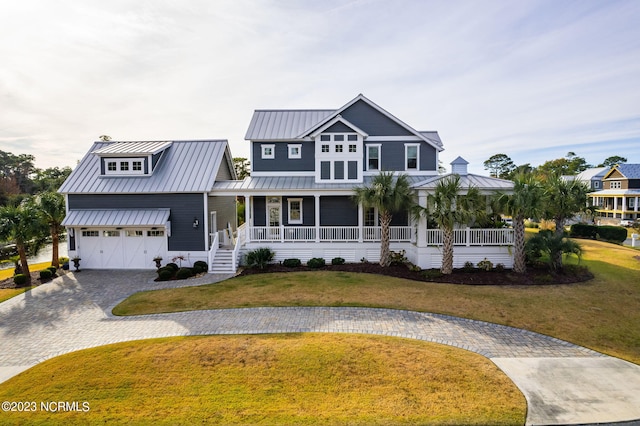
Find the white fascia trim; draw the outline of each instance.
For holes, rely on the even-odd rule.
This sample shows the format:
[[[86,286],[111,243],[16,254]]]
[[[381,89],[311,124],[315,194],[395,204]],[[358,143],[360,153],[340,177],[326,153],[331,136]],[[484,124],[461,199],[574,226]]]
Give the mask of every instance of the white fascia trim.
[[[326,123],[315,131],[309,135],[312,139],[315,138],[325,130],[333,125],[338,122],[341,122],[352,129],[356,133],[362,136],[363,138],[368,136],[368,134],[342,117],[341,115],[337,115],[335,118]],[[341,132],[344,133],[350,133],[348,132]],[[301,137],[304,135],[300,135]]]
[[[363,174],[365,176],[376,176],[382,172],[387,173],[393,173],[394,176],[402,175],[419,176],[438,176],[437,171],[414,170],[412,171],[397,171],[384,170],[380,171],[364,171]]]
[[[270,171],[252,172],[250,176],[257,177],[278,177],[299,176],[308,176],[312,177],[316,175],[314,171],[291,171],[281,170],[279,171]]]
[[[425,140],[416,136],[370,136],[366,138],[366,142],[379,142],[392,141],[413,142],[419,142]]]

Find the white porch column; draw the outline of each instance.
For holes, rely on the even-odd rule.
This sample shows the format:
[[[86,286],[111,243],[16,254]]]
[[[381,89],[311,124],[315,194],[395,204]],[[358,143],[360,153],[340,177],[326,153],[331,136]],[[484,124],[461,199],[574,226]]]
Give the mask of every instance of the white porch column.
[[[622,199],[622,209],[621,218],[624,219],[624,212],[626,209],[626,198],[623,194]]]
[[[417,247],[427,247],[427,221],[426,216],[421,214],[419,217],[416,230],[416,243]],[[425,208],[427,205],[427,196],[424,191],[420,191],[418,198],[418,204],[421,208]]]
[[[251,241],[251,229],[253,226],[251,211],[251,204],[250,200],[252,199],[252,195],[246,195],[245,198],[245,232],[246,234],[245,239],[246,243]]]
[[[613,208],[614,212],[614,217],[616,217],[615,215],[616,215],[615,211],[617,211],[618,202],[618,198],[619,197],[615,196],[612,198],[614,199]]]
[[[363,241],[363,234],[364,236],[363,227],[363,222],[364,210],[363,206],[360,202],[358,205],[358,242],[362,243]]]
[[[635,197],[634,210],[636,212],[640,211],[639,210],[638,207],[638,203],[640,199],[640,197]]]
[[[314,195],[315,219],[315,240],[316,242],[320,242],[320,196],[318,195]]]

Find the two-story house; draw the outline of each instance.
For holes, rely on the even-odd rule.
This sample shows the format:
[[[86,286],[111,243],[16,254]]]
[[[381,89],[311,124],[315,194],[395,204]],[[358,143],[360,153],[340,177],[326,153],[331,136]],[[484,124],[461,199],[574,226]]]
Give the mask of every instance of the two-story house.
[[[603,179],[603,189],[599,191],[589,194],[595,210],[595,218],[602,223],[608,223],[617,224],[622,220],[634,220],[640,218],[640,208],[639,204],[640,196],[640,164],[621,164],[613,167],[606,173]]]
[[[67,214],[62,224],[68,231],[68,249],[70,257],[80,257],[82,269],[155,269],[154,258],[162,258],[164,264],[179,256],[183,265],[190,266],[197,260],[207,261],[211,249],[212,235],[217,235],[217,231],[236,221],[235,196],[220,196],[210,191],[216,181],[236,179],[229,148],[226,140],[197,140],[193,141],[160,141],[138,142],[96,141],[59,190],[66,198]]]
[[[239,234],[242,252],[267,246],[276,251],[276,259],[297,258],[303,261],[313,257],[323,257],[328,261],[340,256],[349,262],[369,261],[374,262],[379,259],[380,228],[377,211],[355,204],[352,198],[354,187],[369,184],[374,176],[385,170],[406,175],[414,188],[417,201],[426,206],[427,194],[433,190],[438,179],[438,154],[444,149],[437,131],[418,131],[360,94],[339,109],[305,110],[255,110],[245,137],[250,143],[251,175],[242,181],[216,182],[213,189],[219,194],[244,196],[246,221]],[[414,221],[407,211],[394,215],[391,228],[391,250],[405,250],[410,261],[424,268],[435,268],[441,265],[438,236],[427,231],[426,220]],[[456,266],[461,266],[467,261],[477,262],[485,258],[511,267],[512,259],[509,248],[513,238],[510,230],[484,230],[481,236],[470,236],[477,229],[457,233]],[[464,177],[462,186],[475,185],[485,192],[510,191],[513,183],[503,180],[468,174],[465,161],[460,158],[453,162],[454,172]]]

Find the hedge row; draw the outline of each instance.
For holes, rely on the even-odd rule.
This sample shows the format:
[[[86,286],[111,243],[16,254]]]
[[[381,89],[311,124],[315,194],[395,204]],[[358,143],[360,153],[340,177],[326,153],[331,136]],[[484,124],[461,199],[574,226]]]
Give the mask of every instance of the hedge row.
[[[570,237],[575,237],[602,240],[621,243],[625,241],[627,237],[627,229],[619,226],[600,226],[584,224],[578,224],[580,223],[571,225],[570,232]]]

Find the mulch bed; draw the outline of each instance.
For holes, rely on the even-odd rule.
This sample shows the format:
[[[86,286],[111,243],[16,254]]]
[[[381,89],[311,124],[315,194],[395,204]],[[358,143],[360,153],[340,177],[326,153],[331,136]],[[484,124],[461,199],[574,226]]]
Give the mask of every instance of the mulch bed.
[[[40,279],[40,275],[39,271],[34,272],[30,272],[31,278],[31,286],[37,286],[49,282],[59,276],[65,275],[68,271],[61,268],[57,272],[55,276],[50,279],[43,281]],[[13,289],[27,287],[25,286],[16,286],[13,280],[13,277],[6,279],[0,281],[0,289]]]
[[[463,270],[455,270],[451,275],[441,275],[438,270],[431,270],[415,271],[410,269],[405,265],[394,265],[384,268],[376,263],[353,263],[340,265],[327,265],[319,270],[338,271],[378,274],[419,281],[469,285],[541,285],[568,284],[588,281],[595,276],[584,267],[565,267],[561,273],[553,273],[545,266],[528,267],[526,274],[516,274],[510,270],[496,271],[487,271],[475,270],[471,272]],[[246,268],[239,275],[249,275],[265,273],[303,271],[314,271],[318,270],[304,266],[292,268],[286,267],[280,264],[271,264],[264,269],[252,268]]]

